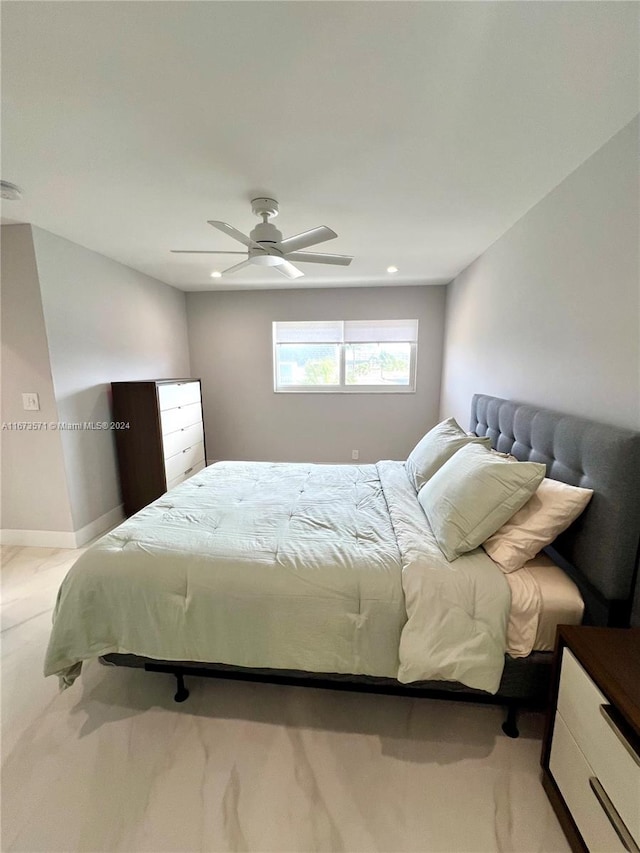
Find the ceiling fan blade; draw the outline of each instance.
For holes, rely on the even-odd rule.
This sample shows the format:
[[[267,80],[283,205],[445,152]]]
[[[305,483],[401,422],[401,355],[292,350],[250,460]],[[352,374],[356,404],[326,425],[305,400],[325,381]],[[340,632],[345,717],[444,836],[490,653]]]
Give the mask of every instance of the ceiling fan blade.
[[[257,248],[262,248],[259,243],[258,243],[248,236],[239,231],[225,222],[217,221],[207,221],[210,225],[224,233],[248,247]]]
[[[277,246],[286,254],[338,237],[336,233],[326,226],[321,226],[302,233],[285,239]]]
[[[294,265],[285,260],[283,262],[271,268],[276,270],[286,277],[290,279],[296,279],[300,277],[304,276],[304,273],[296,268]]]
[[[246,252],[234,251],[208,250],[169,250],[173,253],[200,254],[213,254],[236,255],[246,255]]]
[[[330,264],[348,266],[354,258],[350,256],[322,253],[300,252],[295,252],[291,253],[287,253],[286,258],[291,261]]]
[[[229,273],[234,272],[252,264],[248,258],[247,260],[243,261],[228,268],[222,271],[222,275],[225,275]]]

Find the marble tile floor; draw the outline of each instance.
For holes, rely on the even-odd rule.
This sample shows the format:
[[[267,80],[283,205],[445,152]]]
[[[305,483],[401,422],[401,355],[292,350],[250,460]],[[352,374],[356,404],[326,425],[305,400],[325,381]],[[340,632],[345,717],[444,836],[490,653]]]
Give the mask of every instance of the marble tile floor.
[[[192,695],[182,706],[173,702],[174,678],[90,663],[74,687],[60,694],[55,680],[42,678],[42,664],[57,586],[80,552],[58,549],[4,547],[2,555],[2,851],[65,851],[294,851],[380,851],[542,853],[570,850],[539,783],[539,755],[543,720],[539,714],[523,714],[519,740],[507,739],[500,730],[502,710],[490,706],[217,680],[187,679]]]

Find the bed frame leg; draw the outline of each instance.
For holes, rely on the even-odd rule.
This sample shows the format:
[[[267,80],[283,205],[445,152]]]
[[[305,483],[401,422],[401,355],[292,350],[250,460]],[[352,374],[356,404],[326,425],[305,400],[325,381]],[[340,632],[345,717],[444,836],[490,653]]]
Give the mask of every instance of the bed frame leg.
[[[507,707],[507,714],[505,720],[502,725],[502,730],[508,737],[515,738],[519,738],[519,730],[517,724],[518,706],[515,704],[509,704]]]
[[[175,702],[180,703],[185,701],[189,696],[189,690],[185,687],[184,680],[184,676],[182,672],[174,672],[175,676],[177,680],[177,690],[174,697]]]

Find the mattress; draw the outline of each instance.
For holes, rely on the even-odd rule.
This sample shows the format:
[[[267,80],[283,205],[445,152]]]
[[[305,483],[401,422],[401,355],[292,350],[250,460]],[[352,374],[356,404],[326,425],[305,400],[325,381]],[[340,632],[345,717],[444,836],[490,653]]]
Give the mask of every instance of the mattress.
[[[44,674],[57,674],[68,687],[80,673],[82,661],[107,654],[132,654],[156,660],[210,662],[246,667],[357,674],[397,678],[405,683],[427,679],[450,680],[489,692],[497,691],[503,667],[510,595],[503,574],[480,548],[450,563],[442,556],[401,461],[358,466],[225,462],[207,468],[145,508],[89,548],[72,567],[59,592]]]
[[[584,612],[584,602],[576,585],[561,568],[554,564],[549,557],[542,553],[526,563],[523,568],[506,576],[511,592],[511,604],[507,634],[507,652],[513,657],[526,657],[533,651],[554,651],[556,629],[559,624],[577,625],[581,624]]]

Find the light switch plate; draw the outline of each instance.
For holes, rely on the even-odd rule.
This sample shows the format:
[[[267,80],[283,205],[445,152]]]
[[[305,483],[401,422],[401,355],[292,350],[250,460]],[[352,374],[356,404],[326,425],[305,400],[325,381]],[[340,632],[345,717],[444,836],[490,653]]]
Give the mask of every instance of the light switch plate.
[[[23,409],[26,411],[40,411],[39,398],[38,393],[32,392],[30,393],[22,393]]]

